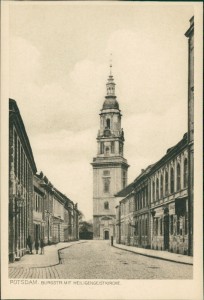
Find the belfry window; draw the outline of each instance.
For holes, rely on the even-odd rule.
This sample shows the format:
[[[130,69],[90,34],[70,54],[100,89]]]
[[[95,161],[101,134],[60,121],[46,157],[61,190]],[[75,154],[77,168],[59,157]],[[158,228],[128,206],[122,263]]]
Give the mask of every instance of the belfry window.
[[[104,209],[108,210],[109,208],[109,204],[107,200],[104,204]]]
[[[111,129],[110,128],[110,119],[107,119],[106,122],[107,128]]]
[[[100,154],[103,154],[104,152],[104,142],[101,142],[100,145]]]
[[[113,140],[111,143],[111,153],[114,153],[115,151],[115,142]]]

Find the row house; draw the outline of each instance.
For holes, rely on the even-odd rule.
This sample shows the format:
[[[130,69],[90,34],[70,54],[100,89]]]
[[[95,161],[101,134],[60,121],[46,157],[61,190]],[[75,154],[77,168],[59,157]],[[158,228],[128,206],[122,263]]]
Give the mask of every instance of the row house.
[[[151,209],[151,249],[168,250],[175,253],[187,254],[188,250],[188,159],[187,138],[187,134],[185,134],[182,140],[176,145],[168,150],[166,155],[153,166],[150,172],[149,177]]]
[[[37,170],[30,144],[21,115],[15,100],[11,99],[9,101],[9,205],[8,209],[9,213],[9,259],[11,262],[18,259],[26,253],[26,247],[27,249],[26,241],[29,234],[33,236],[33,210],[34,188],[34,175]]]
[[[27,240],[30,235],[34,247],[35,240],[43,239],[45,244],[49,244],[74,240],[78,240],[79,236],[79,227],[78,225],[80,213],[76,204],[53,186],[53,185],[42,172],[38,174],[31,147],[16,101],[9,98],[9,209],[9,261],[13,262],[20,259],[23,255],[27,253]]]
[[[173,147],[167,150],[167,154],[157,162],[149,166],[127,187],[115,195],[122,198],[116,208],[116,242],[137,247],[149,248],[157,250],[167,250],[175,253],[188,254],[188,152],[187,133],[180,142]]]

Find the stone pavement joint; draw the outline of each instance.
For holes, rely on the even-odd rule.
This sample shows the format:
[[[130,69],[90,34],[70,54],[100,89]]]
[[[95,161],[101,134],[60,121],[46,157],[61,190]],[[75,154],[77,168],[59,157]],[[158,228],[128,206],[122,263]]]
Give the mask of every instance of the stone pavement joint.
[[[150,249],[140,248],[133,246],[129,246],[121,244],[116,244],[114,241],[113,247],[123,250],[131,252],[137,254],[150,257],[152,258],[164,260],[182,264],[193,265],[193,257],[180,254],[173,253],[165,251],[154,250]]]

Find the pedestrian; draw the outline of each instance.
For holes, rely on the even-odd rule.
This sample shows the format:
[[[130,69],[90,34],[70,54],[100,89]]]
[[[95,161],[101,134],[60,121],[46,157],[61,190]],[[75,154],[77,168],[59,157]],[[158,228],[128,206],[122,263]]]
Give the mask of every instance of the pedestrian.
[[[38,254],[39,246],[39,242],[36,238],[35,245],[36,254]]]
[[[30,235],[29,235],[27,239],[27,245],[29,248],[30,254],[34,254],[32,252],[32,239]]]
[[[44,242],[42,238],[41,237],[40,243],[41,253],[39,254],[44,254]]]

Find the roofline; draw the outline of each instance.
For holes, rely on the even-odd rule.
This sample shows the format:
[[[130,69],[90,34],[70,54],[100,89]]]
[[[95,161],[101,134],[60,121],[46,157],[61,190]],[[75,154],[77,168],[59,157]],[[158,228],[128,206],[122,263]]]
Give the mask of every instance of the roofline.
[[[36,163],[35,162],[32,149],[30,143],[25,127],[23,120],[21,116],[20,111],[18,107],[17,102],[13,99],[9,98],[9,126],[11,123],[10,118],[10,113],[14,112],[14,118],[15,118],[20,122],[20,126],[19,130],[21,131],[28,153],[30,157],[31,165],[32,168],[34,173],[38,172],[37,171]],[[13,105],[14,109],[13,111],[11,105]]]

